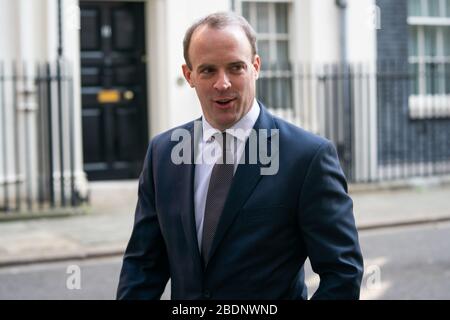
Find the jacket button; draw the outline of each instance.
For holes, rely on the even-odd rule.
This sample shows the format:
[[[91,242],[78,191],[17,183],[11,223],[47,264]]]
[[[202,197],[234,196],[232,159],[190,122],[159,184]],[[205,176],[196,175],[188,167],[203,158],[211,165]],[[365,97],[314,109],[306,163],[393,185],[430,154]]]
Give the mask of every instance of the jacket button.
[[[209,290],[205,290],[203,293],[203,295],[205,299],[209,299],[211,298],[211,294]]]

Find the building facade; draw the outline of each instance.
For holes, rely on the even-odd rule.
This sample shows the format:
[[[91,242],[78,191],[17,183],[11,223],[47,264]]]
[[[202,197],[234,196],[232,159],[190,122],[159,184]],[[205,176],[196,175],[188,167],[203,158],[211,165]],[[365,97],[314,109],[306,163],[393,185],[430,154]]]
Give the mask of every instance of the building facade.
[[[351,181],[371,181],[387,177],[397,178],[408,174],[396,174],[395,165],[442,161],[442,172],[448,172],[449,153],[442,152],[418,159],[414,150],[418,140],[426,148],[430,148],[429,138],[440,148],[448,145],[448,113],[446,71],[449,1],[445,0],[240,0],[190,1],[168,0],[118,1],[60,0],[0,0],[0,60],[5,64],[4,79],[8,74],[7,65],[18,61],[25,65],[40,62],[51,62],[49,74],[38,68],[19,68],[11,74],[29,79],[46,79],[62,70],[68,74],[68,81],[64,88],[57,83],[53,94],[59,111],[52,115],[67,124],[57,132],[46,132],[44,142],[55,136],[44,160],[32,161],[28,173],[19,179],[20,171],[15,168],[16,159],[11,154],[26,154],[26,158],[39,159],[40,139],[30,138],[30,150],[12,150],[18,145],[13,142],[14,130],[24,130],[25,116],[14,125],[13,116],[23,109],[39,110],[42,100],[34,80],[17,86],[5,84],[2,123],[3,137],[0,142],[1,187],[41,177],[39,163],[53,160],[50,178],[61,181],[55,186],[56,194],[66,183],[75,188],[81,197],[87,193],[88,180],[133,179],[138,177],[148,140],[154,135],[200,116],[201,110],[194,91],[186,83],[180,70],[183,62],[182,42],[185,30],[196,19],[211,12],[232,10],[244,15],[254,27],[258,35],[258,51],[262,58],[262,70],[257,89],[258,96],[275,114],[316,133],[326,136],[335,142],[345,171]],[[431,75],[430,79],[421,79],[419,70],[428,70],[435,64],[442,76]],[[27,113],[31,123],[39,123],[39,111]],[[424,106],[429,99],[434,100],[433,113],[430,117]],[[29,135],[39,134],[38,125],[31,126]],[[383,61],[389,58],[397,61],[394,68]],[[37,181],[30,189],[39,190]],[[60,106],[66,96],[67,107]],[[391,74],[386,71],[398,70],[399,74]],[[405,140],[391,139],[405,135]],[[40,72],[49,77],[39,77]]]

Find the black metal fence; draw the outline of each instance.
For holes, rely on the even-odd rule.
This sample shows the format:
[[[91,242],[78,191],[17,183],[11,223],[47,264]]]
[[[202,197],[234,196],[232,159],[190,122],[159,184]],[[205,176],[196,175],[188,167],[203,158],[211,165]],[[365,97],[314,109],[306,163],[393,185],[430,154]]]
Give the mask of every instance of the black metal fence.
[[[327,137],[335,143],[344,172],[350,182],[369,182],[450,174],[450,69],[445,65],[430,66],[412,65],[404,61],[380,61],[375,64],[329,64],[321,65],[299,64],[281,67],[274,65],[264,69],[258,81],[257,95],[276,114],[306,129]],[[11,212],[23,211],[30,212],[58,208],[74,208],[84,201],[76,188],[74,122],[74,104],[73,81],[66,64],[10,64],[0,63],[0,211],[4,216]]]
[[[0,213],[24,212],[31,213],[39,211],[51,211],[51,209],[72,208],[78,206],[82,201],[75,187],[75,164],[73,88],[73,81],[67,64],[59,63],[32,64],[20,63],[7,64],[0,61],[0,131],[1,135],[0,148]]]
[[[257,90],[257,96],[271,108],[274,113],[298,125],[332,140],[336,145],[343,169],[350,182],[369,182],[402,179],[450,174],[450,68],[445,65],[434,67],[413,65],[405,61],[379,61],[373,64],[326,64],[322,65],[298,64],[282,69],[273,66],[262,71]]]

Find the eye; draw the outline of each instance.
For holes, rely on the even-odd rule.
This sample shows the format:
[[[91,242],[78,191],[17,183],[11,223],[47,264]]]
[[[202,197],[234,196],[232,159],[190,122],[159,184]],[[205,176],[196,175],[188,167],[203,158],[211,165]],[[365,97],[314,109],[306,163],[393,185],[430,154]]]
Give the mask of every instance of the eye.
[[[204,68],[200,70],[200,73],[204,75],[208,75],[214,72],[214,69],[212,68]]]
[[[244,65],[238,64],[240,65],[233,65],[231,68],[232,71],[235,72],[239,72],[243,70],[244,69]]]

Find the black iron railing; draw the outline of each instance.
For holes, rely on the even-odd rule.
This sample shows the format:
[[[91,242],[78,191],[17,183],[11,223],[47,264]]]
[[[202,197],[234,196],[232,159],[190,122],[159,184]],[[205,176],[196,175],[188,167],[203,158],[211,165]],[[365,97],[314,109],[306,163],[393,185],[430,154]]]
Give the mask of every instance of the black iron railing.
[[[6,214],[10,212],[32,212],[50,209],[76,207],[83,201],[76,189],[75,176],[74,107],[73,81],[68,65],[61,62],[56,63],[34,64],[17,63],[7,64],[0,61],[0,130],[1,134],[0,149],[0,212]]]
[[[293,64],[287,67],[277,69],[275,64],[262,72],[257,94],[259,98],[271,108],[274,113],[298,125],[332,140],[336,146],[344,172],[350,182],[368,182],[450,174],[450,65],[437,66],[431,70],[412,65],[405,61],[379,61],[372,64],[325,64],[321,65],[301,64]],[[284,99],[276,99],[281,95]]]

